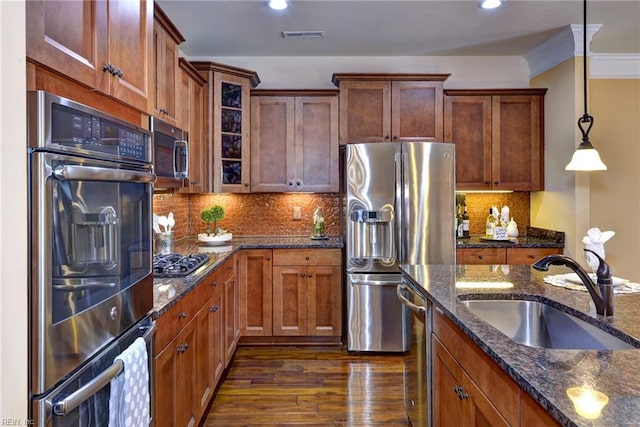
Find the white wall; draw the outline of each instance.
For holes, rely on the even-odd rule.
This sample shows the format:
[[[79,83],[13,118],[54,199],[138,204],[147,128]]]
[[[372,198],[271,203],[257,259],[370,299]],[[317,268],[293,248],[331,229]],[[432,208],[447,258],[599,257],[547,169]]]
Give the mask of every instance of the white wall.
[[[529,68],[524,58],[519,56],[501,57],[360,57],[325,57],[312,56],[308,57],[188,57],[191,61],[211,61],[243,68],[257,72],[262,83],[257,88],[320,89],[336,89],[331,80],[333,73],[413,73],[452,74],[445,82],[445,88],[518,88],[529,87]]]
[[[0,344],[0,424],[26,425],[28,395],[27,372],[27,240],[26,137],[26,95],[25,40],[25,1],[0,1],[0,91],[0,334],[2,338]]]

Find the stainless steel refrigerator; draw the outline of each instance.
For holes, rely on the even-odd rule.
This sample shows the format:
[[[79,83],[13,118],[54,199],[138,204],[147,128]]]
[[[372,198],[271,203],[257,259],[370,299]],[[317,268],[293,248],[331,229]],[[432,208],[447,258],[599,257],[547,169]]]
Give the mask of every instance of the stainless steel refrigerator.
[[[344,183],[345,187],[345,226],[347,302],[347,346],[349,351],[404,352],[409,350],[411,334],[408,309],[396,297],[396,288],[401,283],[400,264],[455,264],[455,177],[454,144],[433,142],[391,143],[366,143],[348,144],[345,149]]]

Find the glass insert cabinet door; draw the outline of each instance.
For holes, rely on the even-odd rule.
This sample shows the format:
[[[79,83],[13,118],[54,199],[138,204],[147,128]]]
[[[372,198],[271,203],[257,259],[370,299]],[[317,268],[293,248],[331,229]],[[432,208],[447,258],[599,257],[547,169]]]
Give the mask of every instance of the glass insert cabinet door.
[[[214,78],[215,121],[214,130],[214,190],[224,192],[250,192],[250,162],[249,158],[250,132],[249,112],[250,108],[250,83],[249,79],[223,73],[215,73]]]

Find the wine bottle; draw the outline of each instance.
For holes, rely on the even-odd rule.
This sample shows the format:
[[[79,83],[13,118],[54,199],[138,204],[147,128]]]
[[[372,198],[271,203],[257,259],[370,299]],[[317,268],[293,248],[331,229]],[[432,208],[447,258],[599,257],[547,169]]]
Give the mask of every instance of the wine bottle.
[[[456,226],[456,237],[463,237],[463,220],[462,211],[460,205],[457,205]]]
[[[463,209],[462,223],[463,237],[466,238],[470,237],[470,222],[467,210],[467,206],[465,202]]]
[[[486,237],[491,238],[493,238],[495,223],[495,217],[493,216],[493,212],[491,208],[490,207],[489,212],[489,213],[486,220]]]

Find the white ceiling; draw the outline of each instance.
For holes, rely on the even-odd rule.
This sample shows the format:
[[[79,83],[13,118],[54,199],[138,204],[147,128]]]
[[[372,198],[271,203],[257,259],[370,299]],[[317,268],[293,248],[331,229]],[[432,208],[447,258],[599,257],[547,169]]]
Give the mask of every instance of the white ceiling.
[[[272,11],[266,5],[266,0],[155,0],[187,39],[180,47],[186,57],[267,56],[487,56],[522,55],[569,25],[583,23],[582,0],[553,1],[549,0],[507,0],[503,7],[490,11],[479,9],[475,0],[412,0],[406,1],[370,0],[290,0],[291,6],[283,11]],[[596,53],[640,54],[640,0],[589,0],[587,23],[604,25],[593,38],[590,49]],[[326,31],[323,39],[283,39],[281,31],[307,31]]]

